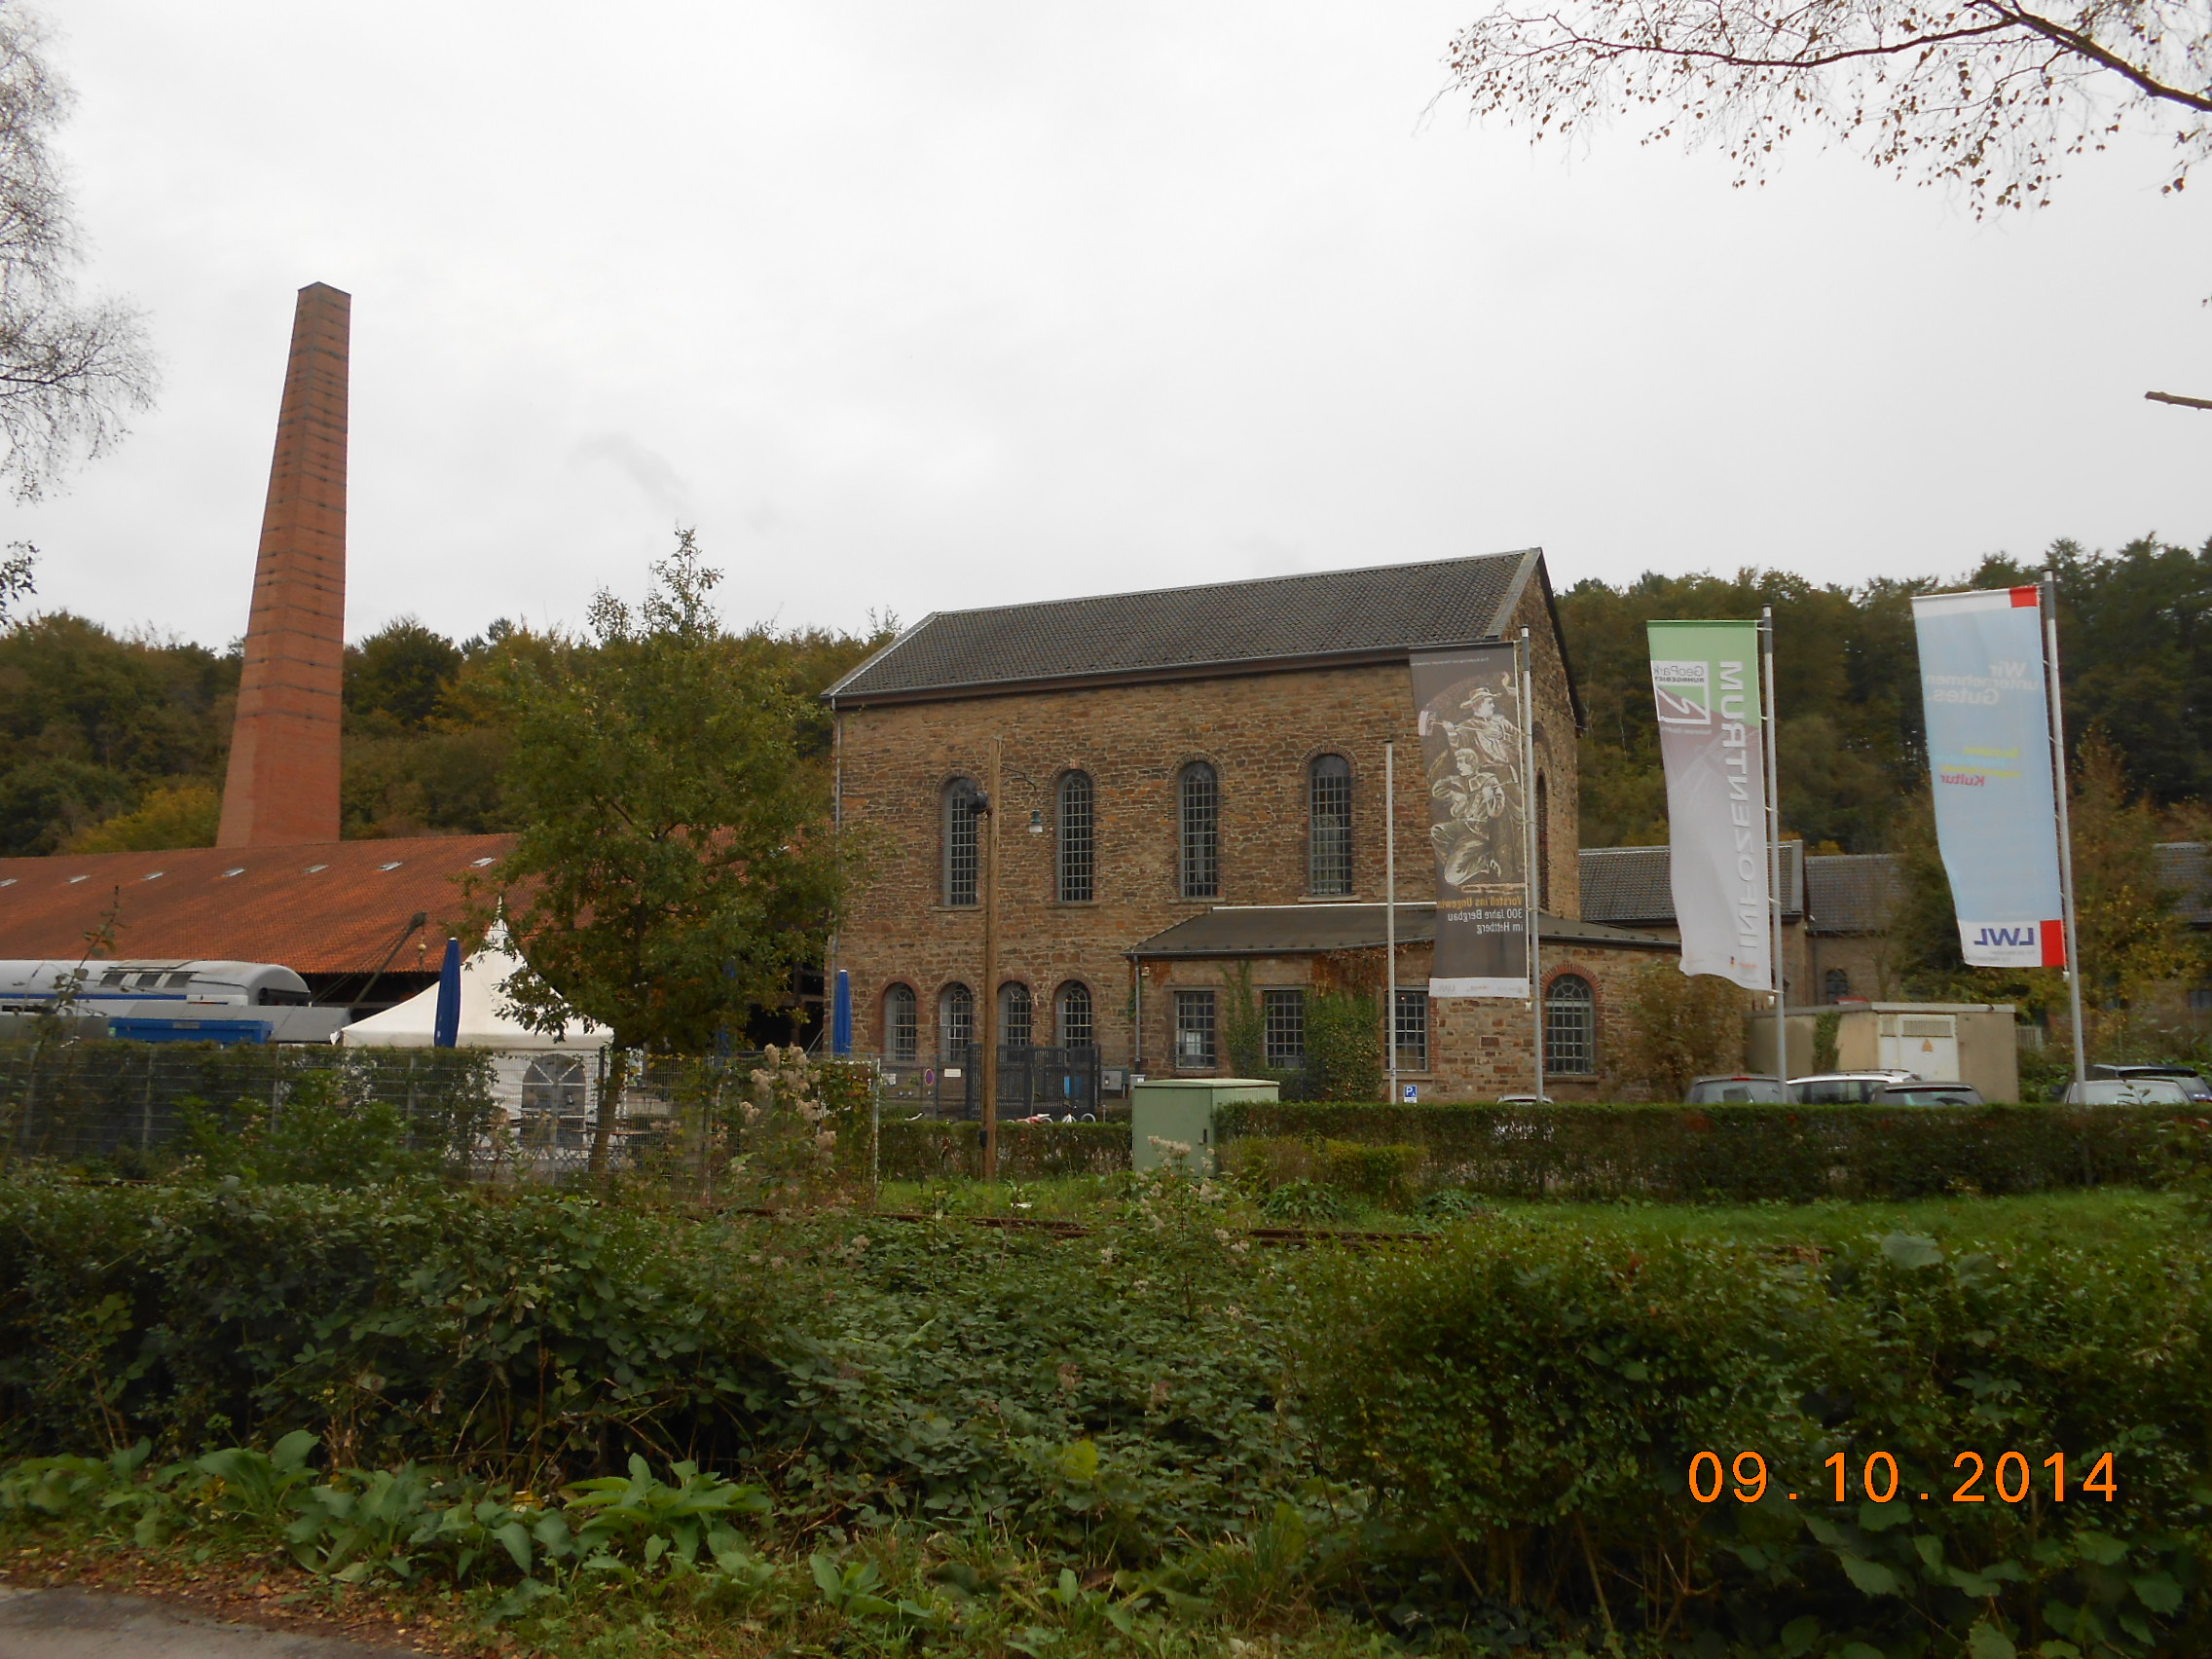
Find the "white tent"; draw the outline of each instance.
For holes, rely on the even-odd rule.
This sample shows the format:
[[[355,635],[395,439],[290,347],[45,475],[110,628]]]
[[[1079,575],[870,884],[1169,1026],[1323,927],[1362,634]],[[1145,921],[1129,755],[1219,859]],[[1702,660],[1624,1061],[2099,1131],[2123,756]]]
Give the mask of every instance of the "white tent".
[[[463,959],[461,970],[461,1003],[457,1046],[465,1049],[491,1049],[508,1052],[542,1051],[595,1054],[609,1044],[612,1032],[579,1015],[570,1021],[562,1038],[531,1029],[516,1017],[500,986],[523,963],[509,946],[503,925],[495,924],[482,949]],[[435,985],[379,1014],[341,1028],[336,1040],[350,1047],[431,1047],[440,989]]]

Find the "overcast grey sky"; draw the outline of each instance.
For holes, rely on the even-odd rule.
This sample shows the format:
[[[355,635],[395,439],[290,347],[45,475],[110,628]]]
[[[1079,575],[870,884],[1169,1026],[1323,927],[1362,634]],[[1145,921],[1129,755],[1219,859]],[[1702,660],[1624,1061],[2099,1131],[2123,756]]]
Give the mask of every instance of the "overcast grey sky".
[[[733,619],[863,626],[870,609],[925,610],[1544,544],[1557,582],[1773,563],[1825,580],[1962,570],[1986,550],[2212,535],[2212,416],[2142,402],[2147,387],[2212,393],[2212,192],[2159,199],[2160,157],[2142,146],[2077,166],[2051,209],[1978,225],[1957,202],[1806,147],[1763,189],[1734,190],[1721,157],[1641,146],[1626,125],[1572,161],[1438,102],[1446,43],[1480,0],[1411,0],[1398,6],[840,0],[765,4],[68,0],[55,55],[82,100],[65,137],[98,285],[145,307],[166,373],[161,407],[50,504],[0,507],[0,530],[42,545],[42,603],[219,644],[242,631],[294,290],[323,279],[353,293],[350,634],[408,612],[463,636],[497,615],[575,623],[596,585],[634,592],[676,523],[697,524]]]

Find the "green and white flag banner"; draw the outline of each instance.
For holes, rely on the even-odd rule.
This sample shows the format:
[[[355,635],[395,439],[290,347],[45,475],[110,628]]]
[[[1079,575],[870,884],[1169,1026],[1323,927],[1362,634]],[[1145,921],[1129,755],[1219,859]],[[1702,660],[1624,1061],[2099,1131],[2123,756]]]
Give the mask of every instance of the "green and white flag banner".
[[[1754,991],[1774,989],[1769,909],[1771,869],[1766,824],[1758,625],[1755,621],[1665,621],[1647,623],[1652,676],[1669,806],[1672,890],[1681,947],[1680,968],[1685,975],[1714,974]]]

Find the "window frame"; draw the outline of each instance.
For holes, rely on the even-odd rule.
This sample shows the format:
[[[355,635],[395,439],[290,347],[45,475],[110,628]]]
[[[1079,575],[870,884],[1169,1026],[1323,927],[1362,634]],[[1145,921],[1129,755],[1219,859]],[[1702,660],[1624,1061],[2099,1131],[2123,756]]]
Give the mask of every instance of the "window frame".
[[[1213,1071],[1219,1068],[1218,998],[1212,989],[1175,988],[1172,993],[1173,1042],[1171,1051],[1174,1069],[1180,1071]],[[1187,1031],[1203,1035],[1204,1043],[1202,1055],[1187,1057],[1183,1038]]]
[[[1307,765],[1307,892],[1313,897],[1346,898],[1354,895],[1354,798],[1355,775],[1347,756],[1334,751],[1312,756]],[[1324,854],[1323,792],[1326,785],[1333,794],[1341,785],[1341,821],[1329,827],[1335,844]],[[1335,867],[1324,871],[1325,855]]]
[[[1546,1077],[1586,1078],[1598,1076],[1599,1062],[1597,997],[1595,981],[1578,970],[1567,969],[1554,974],[1545,985],[1544,1022],[1545,1071]],[[1582,1048],[1579,1064],[1560,1059],[1561,1050],[1570,1046]],[[1575,1020],[1581,1027],[1579,1032],[1562,1032],[1563,1015]],[[1559,987],[1570,982],[1581,989],[1562,996]]]
[[[1399,1072],[1426,1073],[1430,1069],[1431,1016],[1429,999],[1425,988],[1397,988],[1397,1003],[1393,1013],[1391,1035],[1393,1060]],[[1407,1041],[1409,1031],[1418,1038],[1417,1059],[1409,1064]],[[1411,1022],[1406,1018],[1409,1010],[1416,1012],[1419,1017]]]
[[[1852,997],[1849,972],[1841,967],[1831,967],[1824,971],[1823,977],[1824,1001],[1834,1004]]]
[[[1096,1047],[1096,1001],[1088,984],[1079,979],[1070,979],[1062,982],[1053,994],[1054,1033],[1062,1049]],[[1079,1038],[1071,1037],[1069,1015],[1070,1001],[1077,998],[1081,1000],[1083,1035]]]
[[[980,792],[974,778],[963,775],[948,780],[940,789],[940,903],[945,908],[974,908],[979,904],[981,881],[980,813],[973,806]],[[966,875],[966,898],[959,897],[961,876]],[[964,818],[959,815],[964,803],[966,808]]]
[[[1096,901],[1096,785],[1090,774],[1081,769],[1071,769],[1063,774],[1055,789],[1054,878],[1058,903],[1088,903]],[[1080,803],[1071,802],[1071,795],[1080,791]]]
[[[1029,985],[1021,980],[1009,979],[1002,982],[999,992],[997,1042],[1001,1048],[1017,1047],[1035,1047],[1035,997]],[[1019,1007],[1022,1039],[1017,1043],[1012,1035],[1015,1024],[1015,1011]]]
[[[1186,762],[1178,771],[1176,783],[1177,858],[1177,895],[1184,901],[1221,898],[1221,791],[1219,771],[1210,761],[1198,759]],[[1202,778],[1209,799],[1194,800],[1194,788]]]
[[[917,992],[905,981],[895,981],[885,987],[882,996],[883,1032],[882,1036],[884,1058],[891,1063],[905,1065],[916,1063],[919,1057],[919,1009]]]
[[[1264,1065],[1271,1070],[1302,1070],[1307,1063],[1306,1033],[1307,997],[1304,989],[1297,987],[1273,987],[1261,990],[1261,1006]]]
[[[964,1063],[967,1050],[977,1042],[974,992],[964,981],[951,981],[940,987],[938,1000],[939,1041],[940,1063]],[[964,998],[966,1003],[965,1017],[965,1035],[955,1042],[953,1015],[959,1000]]]

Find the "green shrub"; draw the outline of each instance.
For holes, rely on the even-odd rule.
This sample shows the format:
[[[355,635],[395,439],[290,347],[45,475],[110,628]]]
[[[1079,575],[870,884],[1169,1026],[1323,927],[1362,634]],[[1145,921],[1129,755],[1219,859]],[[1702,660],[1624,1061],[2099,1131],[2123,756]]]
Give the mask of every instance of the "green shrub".
[[[2083,1241],[2032,1226],[1954,1240],[1893,1233],[1815,1252],[1495,1220],[1463,1224],[1440,1249],[1322,1257],[1300,1353],[1308,1406],[1332,1471],[1375,1484],[1410,1550],[1441,1554],[1572,1621],[1679,1630],[1694,1593],[1701,1653],[2177,1654],[2206,1651],[2204,1583],[2212,1514],[2203,1425],[2212,1419],[2212,1241],[2194,1230]],[[2021,1454],[2033,1500],[1950,1501],[1976,1455],[1989,1474],[2007,1452]],[[1714,1503],[1688,1486],[1693,1459],[1710,1451],[1730,1480]],[[1754,1503],[1732,1496],[1739,1454],[1762,1456],[1768,1479]],[[1896,1461],[1896,1498],[1871,1502],[1864,1487],[1876,1453]],[[2110,1502],[2083,1485],[2108,1452],[2118,1480]],[[2058,1503],[2046,1458],[2063,1453],[2070,1491]],[[1834,1502],[1829,1457],[1842,1454],[1849,1500]]]
[[[1130,1129],[1126,1123],[1075,1124],[1002,1122],[999,1126],[1000,1173],[1005,1179],[1037,1180],[1112,1173],[1130,1166]],[[980,1178],[982,1167],[981,1124],[976,1123],[918,1119],[881,1124],[879,1144],[880,1169],[883,1180],[930,1180],[950,1177]]]
[[[1846,1197],[1900,1198],[1960,1193],[2021,1194],[2099,1185],[2158,1185],[2170,1171],[2165,1126],[2184,1109],[2021,1107],[1875,1109],[1861,1107],[1746,1106],[1608,1106],[1529,1107],[1242,1102],[1225,1107],[1217,1124],[1228,1168],[1245,1168],[1242,1141],[1347,1142],[1421,1149],[1427,1184],[1517,1198],[1794,1200]],[[1270,1151],[1258,1157],[1280,1161],[1291,1155]]]
[[[1272,1187],[1261,1199],[1260,1210],[1271,1221],[1298,1224],[1324,1224],[1343,1220],[1350,1213],[1351,1205],[1342,1193],[1303,1177],[1296,1177]]]
[[[1307,1057],[1305,1090],[1320,1100],[1374,1100],[1382,1094],[1384,1074],[1379,999],[1371,993],[1353,990],[1319,991],[1306,999],[1305,1035]]]

